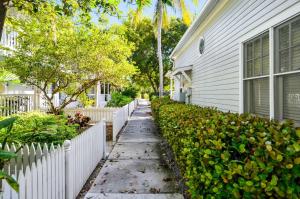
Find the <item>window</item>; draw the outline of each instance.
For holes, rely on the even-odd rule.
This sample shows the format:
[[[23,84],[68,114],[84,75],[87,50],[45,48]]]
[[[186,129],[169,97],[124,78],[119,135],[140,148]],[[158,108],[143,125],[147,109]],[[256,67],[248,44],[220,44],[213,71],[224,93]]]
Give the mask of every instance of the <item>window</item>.
[[[268,32],[263,34],[244,44],[244,104],[244,108],[245,112],[250,112],[262,116],[269,116],[269,70],[269,36]]]
[[[274,48],[269,53],[269,32],[264,33],[243,44],[244,54],[244,65],[243,83],[244,89],[244,112],[248,112],[267,117],[268,116],[279,120],[290,119],[295,121],[296,126],[300,126],[300,16],[298,16],[270,30],[274,31],[274,37],[271,38],[274,44]],[[272,68],[270,66],[270,56],[271,52],[274,57]],[[275,102],[270,107],[270,99]],[[275,94],[271,96],[270,93],[274,93]]]
[[[199,44],[199,51],[201,56],[204,52],[204,49],[205,48],[204,44],[205,46],[204,39],[205,38],[201,38]]]
[[[297,17],[281,25],[275,29],[275,80],[275,91],[275,118],[280,120],[285,119],[293,119],[297,125],[300,125],[300,17]]]

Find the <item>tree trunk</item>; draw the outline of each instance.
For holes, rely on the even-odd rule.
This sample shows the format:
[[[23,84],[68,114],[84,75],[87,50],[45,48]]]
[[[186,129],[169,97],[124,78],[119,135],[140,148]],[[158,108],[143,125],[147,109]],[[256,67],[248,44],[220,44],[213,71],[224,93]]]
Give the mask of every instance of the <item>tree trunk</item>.
[[[157,53],[159,64],[159,97],[162,97],[163,95],[163,68],[162,51],[162,46],[161,39],[162,33],[161,35],[162,29],[163,11],[162,0],[158,0],[158,9],[159,9],[158,13],[158,17],[157,32],[158,30],[157,39]]]
[[[0,42],[2,38],[2,34],[4,26],[6,16],[7,10],[7,5],[6,7],[7,2],[3,0],[0,0]]]

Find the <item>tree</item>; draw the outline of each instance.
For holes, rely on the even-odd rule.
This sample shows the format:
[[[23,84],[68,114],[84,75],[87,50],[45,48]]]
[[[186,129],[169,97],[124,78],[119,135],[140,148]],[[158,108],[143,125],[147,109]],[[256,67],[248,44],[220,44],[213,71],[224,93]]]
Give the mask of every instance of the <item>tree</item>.
[[[160,77],[159,82],[159,96],[162,97],[163,95],[163,87],[164,85],[163,80],[164,78],[163,67],[162,42],[162,30],[163,28],[167,28],[169,23],[168,22],[169,20],[167,11],[167,7],[178,8],[180,10],[183,21],[188,26],[191,22],[191,17],[189,12],[187,8],[186,9],[185,1],[183,0],[157,0],[156,3],[154,17],[155,26],[157,31],[156,33],[157,37],[157,55],[159,66],[159,73]],[[140,12],[142,12],[143,7],[145,7],[149,5],[149,1],[145,0],[137,0],[137,6],[138,4],[136,15],[134,16],[135,20],[133,20],[137,22],[140,20],[136,19],[140,16]],[[196,4],[197,4],[197,0],[192,1]]]
[[[16,8],[19,10],[24,10],[30,12],[37,12],[41,9],[48,3],[55,3],[55,11],[60,14],[73,15],[76,11],[80,10],[82,15],[88,15],[91,11],[96,9],[99,13],[104,13],[115,14],[119,12],[117,8],[119,4],[120,0],[67,0],[69,1],[63,0],[0,0],[0,41],[1,39],[4,25],[7,14],[7,10],[12,7]]]
[[[154,92],[158,93],[159,89],[159,65],[157,57],[156,49],[157,49],[156,37],[154,33],[155,28],[150,18],[142,18],[137,25],[131,23],[130,20],[125,21],[121,27],[119,25],[116,29],[124,31],[124,34],[127,40],[134,43],[136,48],[133,52],[132,59],[139,70],[139,73],[135,74],[133,78],[135,82],[145,90],[147,87],[151,87]],[[169,25],[168,29],[162,31],[162,51],[163,63],[164,69],[163,76],[172,68],[172,64],[169,58],[169,56],[184,33],[188,27],[180,19],[172,18]],[[165,87],[168,83],[167,81],[163,81]]]
[[[14,30],[18,31],[18,36],[17,40],[19,44],[14,52],[12,56],[5,58],[1,65],[7,70],[18,76],[21,82],[37,87],[44,95],[48,103],[52,113],[59,114],[64,107],[74,101],[88,89],[95,85],[99,81],[104,81],[116,86],[125,84],[129,76],[135,73],[135,68],[128,60],[132,53],[133,48],[133,44],[129,43],[121,36],[114,33],[112,31],[99,28],[90,24],[87,26],[69,17],[62,15],[56,15],[54,7],[49,4],[38,12],[31,15],[13,19],[11,22]],[[53,102],[54,96],[58,93],[63,93],[68,96],[63,100],[59,106],[55,106]],[[53,91],[49,95],[49,89]]]

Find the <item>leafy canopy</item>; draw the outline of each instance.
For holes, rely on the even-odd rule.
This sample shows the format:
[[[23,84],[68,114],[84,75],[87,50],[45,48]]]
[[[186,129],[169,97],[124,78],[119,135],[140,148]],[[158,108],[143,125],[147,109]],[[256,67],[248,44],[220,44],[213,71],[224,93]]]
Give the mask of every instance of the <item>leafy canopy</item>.
[[[129,20],[125,21],[121,27],[116,27],[119,31],[123,31],[123,33],[128,41],[133,42],[136,47],[133,52],[132,59],[135,63],[139,70],[139,73],[134,76],[135,83],[136,83],[145,89],[151,87],[153,91],[158,92],[159,82],[159,69],[157,55],[156,51],[157,47],[156,39],[154,31],[154,26],[150,19],[144,17],[138,24],[134,24]],[[181,20],[173,18],[170,22],[168,30],[162,30],[162,49],[164,68],[164,74],[172,68],[172,64],[169,58],[169,56],[176,45],[187,28]],[[169,85],[167,81],[164,81],[165,85]]]
[[[55,7],[49,4],[38,12],[11,20],[10,23],[18,33],[18,45],[12,56],[5,58],[1,65],[7,70],[17,75],[22,83],[35,86],[40,89],[47,99],[50,106],[51,112],[56,113],[75,100],[88,89],[95,85],[97,81],[107,82],[117,86],[126,84],[129,76],[135,73],[135,68],[128,60],[132,53],[133,45],[125,40],[122,36],[110,31],[91,24],[87,25],[78,18],[78,20],[62,15],[56,15]],[[55,93],[65,93],[67,96],[59,107],[54,107],[53,102],[52,103]],[[50,86],[52,89],[52,94],[48,93]]]

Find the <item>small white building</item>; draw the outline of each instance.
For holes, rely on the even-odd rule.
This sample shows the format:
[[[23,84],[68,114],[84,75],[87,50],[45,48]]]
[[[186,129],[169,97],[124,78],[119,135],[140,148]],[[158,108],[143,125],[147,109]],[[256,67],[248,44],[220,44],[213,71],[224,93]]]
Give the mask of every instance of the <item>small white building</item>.
[[[248,112],[275,119],[293,119],[300,125],[300,0],[208,0],[197,18],[183,36],[170,56],[174,63],[172,74],[174,85],[173,99],[204,106],[216,106],[219,110],[243,113]]]

